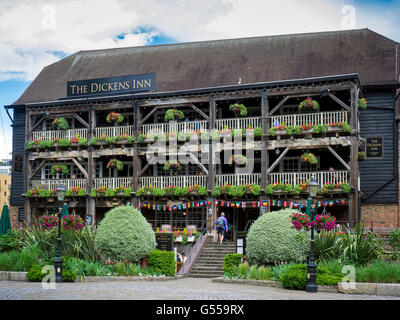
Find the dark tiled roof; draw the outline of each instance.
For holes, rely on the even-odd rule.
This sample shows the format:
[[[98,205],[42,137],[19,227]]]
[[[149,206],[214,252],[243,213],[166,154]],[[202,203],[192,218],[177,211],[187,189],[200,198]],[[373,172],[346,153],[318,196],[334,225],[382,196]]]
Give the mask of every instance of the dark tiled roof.
[[[66,96],[67,81],[149,73],[156,73],[157,81],[157,91],[172,91],[210,87],[235,85],[241,77],[242,84],[326,76],[343,74],[358,73],[363,85],[391,83],[398,82],[400,47],[398,43],[367,29],[298,34],[232,39],[175,44],[85,51],[81,51],[44,68],[14,105],[56,100]],[[396,56],[396,45],[398,51]]]

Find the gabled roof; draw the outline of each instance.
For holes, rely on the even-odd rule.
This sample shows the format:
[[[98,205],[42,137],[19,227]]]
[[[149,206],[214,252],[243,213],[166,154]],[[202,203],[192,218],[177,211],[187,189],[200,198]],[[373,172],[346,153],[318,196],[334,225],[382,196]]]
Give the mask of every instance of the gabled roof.
[[[78,52],[44,68],[14,105],[57,100],[66,97],[67,81],[150,73],[156,73],[157,91],[175,91],[199,88],[236,85],[240,77],[241,84],[328,76],[333,75],[359,73],[362,85],[373,85],[395,83],[399,82],[400,44],[368,29],[353,30],[271,36],[220,40],[137,47],[84,51]]]

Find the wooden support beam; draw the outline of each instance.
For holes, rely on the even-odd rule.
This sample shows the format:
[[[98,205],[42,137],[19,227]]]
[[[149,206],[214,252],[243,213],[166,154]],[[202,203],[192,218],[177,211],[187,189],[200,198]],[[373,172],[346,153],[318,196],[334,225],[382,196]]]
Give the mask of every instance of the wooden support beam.
[[[272,116],[283,104],[287,102],[287,101],[290,97],[291,96],[287,96],[279,102],[278,105],[273,108],[272,111],[271,110],[268,114],[268,116]]]
[[[77,114],[75,113],[72,114],[75,119],[76,119],[81,123],[87,128],[89,127],[89,124]]]
[[[86,179],[88,179],[88,174],[87,172],[76,159],[77,158],[71,158],[72,160],[78,168],[83,174]]]
[[[208,190],[212,190],[214,186],[215,182],[216,170],[216,165],[214,162],[213,141],[209,141],[209,155],[208,153],[209,159],[209,169],[207,185]],[[214,129],[215,128],[216,112],[216,101],[212,98],[209,102],[209,129],[210,131]]]
[[[42,116],[30,129],[29,134],[29,138],[30,136],[35,129],[46,119],[47,119],[47,117],[43,115]]]
[[[341,106],[342,106],[345,110],[350,111],[350,107],[341,100],[334,95],[330,92],[329,93],[329,97],[330,97]]]
[[[208,171],[202,163],[191,153],[189,153],[189,157],[197,164],[206,175],[208,175]]]
[[[29,179],[30,180],[34,179],[33,178],[37,173],[43,166],[47,161],[47,159],[44,159],[34,171],[30,174]]]
[[[268,156],[267,143],[268,142],[263,139],[262,138],[261,145],[261,185],[261,189],[265,189],[267,185],[268,176],[267,172],[267,168],[269,164],[268,161]],[[261,124],[264,134],[268,132],[268,117],[267,117],[269,110],[269,104],[268,99],[266,95],[262,95],[264,96],[261,96]]]
[[[147,162],[146,164],[141,170],[138,175],[138,177],[141,177],[146,170],[151,166],[149,165],[153,165],[152,164],[151,162]]]
[[[342,159],[343,158],[339,156],[331,146],[329,146],[327,147],[330,152],[343,164],[348,171],[350,171],[350,166]]]
[[[271,173],[274,169],[279,163],[286,154],[290,149],[291,148],[287,147],[286,148],[278,158],[272,165],[272,166],[268,168],[267,174]]]
[[[142,119],[137,123],[140,125],[142,125],[150,116],[154,114],[154,112],[161,108],[160,106],[157,106],[155,107]]]
[[[209,120],[209,116],[208,116],[202,111],[193,104],[188,105],[195,111],[199,113],[201,116],[207,120]]]

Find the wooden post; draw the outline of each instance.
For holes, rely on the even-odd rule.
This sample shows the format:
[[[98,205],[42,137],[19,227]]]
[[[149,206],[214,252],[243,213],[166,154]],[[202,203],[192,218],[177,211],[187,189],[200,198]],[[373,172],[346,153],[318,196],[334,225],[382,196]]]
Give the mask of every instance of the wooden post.
[[[131,182],[133,192],[136,192],[139,186],[139,182],[140,160],[138,153],[138,149],[134,147],[133,152],[132,163],[133,169],[132,180],[132,184]],[[136,140],[140,133],[141,114],[140,109],[137,103],[137,101],[136,103],[132,97],[133,111],[133,130]],[[137,208],[139,203],[137,198],[136,195],[132,197],[132,206]]]
[[[29,189],[30,184],[32,171],[31,164],[29,158],[29,156],[27,152],[25,152],[24,157],[24,162],[25,166],[24,171],[24,188],[25,194]],[[30,112],[28,108],[26,108],[26,120],[25,141],[25,145],[27,144],[30,139],[30,135],[32,130],[32,124]],[[31,203],[29,198],[25,198],[24,209],[25,219],[27,224],[30,225],[32,221],[32,212]]]
[[[261,181],[260,186],[261,184],[261,189],[265,190],[269,183],[269,176],[268,172],[269,160],[269,154],[267,148],[268,140],[269,140],[268,136],[269,126],[269,103],[267,95],[263,94],[261,97],[261,119],[263,134],[261,142]],[[260,203],[265,200],[269,198],[263,191],[260,196]],[[261,211],[262,207],[260,206],[259,213],[261,216]]]
[[[209,138],[209,154],[207,183],[207,190],[211,190],[215,187],[216,165],[213,158],[214,149],[212,144],[213,140]],[[209,133],[215,128],[216,112],[216,102],[212,97],[209,102]],[[213,213],[212,217],[207,214],[207,218],[209,230],[208,229],[209,234],[215,235],[215,230],[213,222],[217,219],[217,211],[214,205],[214,200],[213,198],[212,205],[207,207],[207,212],[211,207]]]
[[[358,135],[357,126],[358,118],[357,120],[358,108],[358,96],[359,90],[355,84],[351,90],[350,89],[351,95],[350,119],[351,131],[351,138],[350,155],[350,184],[352,190],[356,192],[350,193],[349,202],[349,210],[348,217],[349,223],[353,226],[354,223],[358,223],[358,216],[357,212],[358,208],[358,193],[359,189],[358,180],[359,175],[358,162]]]
[[[96,171],[94,159],[93,154],[93,146],[88,145],[88,176],[87,191],[89,194],[94,186],[94,180],[96,176]],[[96,119],[95,110],[91,104],[88,108],[89,119],[88,128],[88,136],[87,141],[88,139],[88,143],[93,136],[94,138],[94,129],[96,126]],[[96,225],[96,207],[95,198],[87,197],[87,215],[92,215],[92,225]]]

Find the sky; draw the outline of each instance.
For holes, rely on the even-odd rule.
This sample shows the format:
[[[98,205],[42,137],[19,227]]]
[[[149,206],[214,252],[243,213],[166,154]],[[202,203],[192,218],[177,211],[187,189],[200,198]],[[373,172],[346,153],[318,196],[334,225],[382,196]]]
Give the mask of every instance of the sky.
[[[107,0],[0,0],[0,159],[11,158],[12,144],[12,135],[11,122],[3,107],[16,101],[44,67],[81,50],[150,45],[220,39],[351,29],[368,28],[400,43],[400,0],[309,0],[305,1],[291,0]]]

